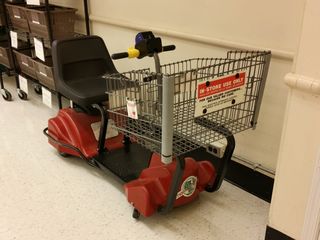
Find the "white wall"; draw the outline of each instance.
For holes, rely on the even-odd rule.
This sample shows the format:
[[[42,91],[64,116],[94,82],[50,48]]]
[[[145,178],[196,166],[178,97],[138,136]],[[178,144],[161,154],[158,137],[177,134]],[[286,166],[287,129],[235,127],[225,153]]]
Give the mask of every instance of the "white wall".
[[[305,0],[284,0],[280,1],[274,0],[267,1],[257,0],[227,0],[223,1],[213,0],[196,1],[190,0],[175,0],[152,1],[142,0],[135,1],[123,0],[90,0],[91,19],[98,20],[92,22],[93,33],[104,37],[106,43],[111,53],[125,50],[133,44],[135,35],[139,29],[152,29],[164,34],[163,39],[165,44],[174,44],[178,47],[174,53],[161,54],[162,62],[170,62],[193,57],[219,57],[225,55],[227,48],[237,46],[241,47],[271,49],[278,56],[272,59],[271,67],[261,111],[258,128],[254,131],[247,131],[237,136],[237,143],[236,154],[263,165],[271,169],[275,169],[287,95],[287,91],[282,81],[285,74],[291,70],[292,60],[289,56],[293,56],[297,46],[299,37],[304,4]],[[138,60],[128,60],[118,61],[116,65],[120,71],[153,65],[151,59]],[[65,5],[79,7],[80,0],[65,0],[52,1]],[[206,44],[195,41],[186,40],[176,37],[183,35],[196,39],[205,39]],[[130,24],[131,28],[117,26],[117,24],[123,25]],[[106,24],[106,22],[113,23],[113,25]],[[285,58],[278,57],[284,54]]]
[[[291,51],[296,49],[297,39],[300,30],[295,26],[300,26],[303,7],[303,1],[291,0],[284,0],[280,1],[274,0],[267,1],[257,0],[204,0],[200,1],[188,0],[180,0],[172,1],[168,0],[156,1],[140,0],[136,1],[120,0],[116,1],[110,0],[90,0],[92,14],[109,18],[128,21],[141,25],[146,25],[193,34],[228,40],[261,46],[274,48]]]

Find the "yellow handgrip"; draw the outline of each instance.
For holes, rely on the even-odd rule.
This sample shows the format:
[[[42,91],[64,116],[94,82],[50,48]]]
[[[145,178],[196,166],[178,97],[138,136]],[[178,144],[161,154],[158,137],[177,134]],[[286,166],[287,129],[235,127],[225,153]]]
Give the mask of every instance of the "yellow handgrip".
[[[132,47],[128,49],[128,58],[135,58],[139,57],[140,53],[140,51],[139,50]]]

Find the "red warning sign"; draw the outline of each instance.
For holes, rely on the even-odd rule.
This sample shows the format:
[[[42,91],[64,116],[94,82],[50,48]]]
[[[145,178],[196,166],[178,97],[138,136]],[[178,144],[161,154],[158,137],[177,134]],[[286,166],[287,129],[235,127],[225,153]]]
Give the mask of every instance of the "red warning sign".
[[[198,85],[198,93],[197,95],[198,99],[224,92],[241,87],[245,86],[245,72],[240,73],[222,78],[212,81],[205,82]]]
[[[246,97],[247,73],[244,71],[232,74],[208,81],[202,81],[197,84],[197,88],[196,93],[197,93],[195,105],[195,111],[194,116],[197,117],[212,113],[213,112],[239,104],[244,102]]]

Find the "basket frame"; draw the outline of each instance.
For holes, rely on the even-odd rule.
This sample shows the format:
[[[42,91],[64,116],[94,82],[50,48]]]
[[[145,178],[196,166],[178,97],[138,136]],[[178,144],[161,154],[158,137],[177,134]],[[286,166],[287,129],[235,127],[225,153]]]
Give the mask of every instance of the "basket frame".
[[[256,126],[264,91],[271,55],[270,51],[229,51],[226,58],[197,58],[161,65],[162,74],[158,74],[140,70],[106,77],[109,83],[117,83],[118,87],[110,86],[108,91],[110,104],[109,115],[115,122],[118,130],[149,149],[155,152],[161,153],[162,157],[179,156],[204,146],[208,151],[213,143],[231,134],[235,134]],[[244,101],[198,117],[194,115],[195,100],[196,95],[195,91],[200,78],[214,81],[220,77],[234,74],[246,70],[246,80]],[[130,119],[126,110],[126,98],[135,100],[137,105],[137,111],[141,111],[141,119]],[[114,99],[122,103],[117,106],[112,103]],[[154,80],[148,81],[143,80],[146,76]],[[221,129],[226,129],[225,133],[221,133]],[[191,96],[186,98],[186,92]],[[196,62],[196,68],[192,63]],[[161,76],[161,80],[159,84],[159,76]]]

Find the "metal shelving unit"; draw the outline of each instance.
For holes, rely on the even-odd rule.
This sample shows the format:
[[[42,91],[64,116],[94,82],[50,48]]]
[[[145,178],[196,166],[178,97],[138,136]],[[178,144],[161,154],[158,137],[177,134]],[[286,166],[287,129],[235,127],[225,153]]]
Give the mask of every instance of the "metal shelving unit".
[[[5,3],[5,1],[4,0],[0,0],[1,7],[4,15],[3,19],[4,23],[4,30],[6,33],[6,40],[8,41],[9,53],[11,56],[12,57],[13,57],[13,53],[11,44],[11,40],[9,30],[9,25],[8,16],[6,12]],[[2,68],[0,71],[0,84],[1,94],[4,100],[9,101],[13,100],[12,99],[12,94],[6,89],[4,85],[3,74],[4,72]],[[4,68],[6,68],[6,72],[8,73],[15,72],[16,67],[15,65],[15,61],[13,61],[13,67],[12,69],[3,65],[1,66]],[[18,89],[19,87],[19,82],[16,76],[16,83]]]
[[[4,100],[9,101],[13,100],[12,99],[12,95],[5,87],[3,76],[4,71],[5,72],[9,73],[10,72],[10,68],[9,70],[7,66],[1,65],[0,68],[0,91],[2,96]],[[5,35],[7,34],[3,32],[6,32],[6,30],[4,25],[1,25],[0,27],[0,31],[2,32],[1,38]],[[1,40],[1,42],[8,44],[8,40],[6,36],[4,39],[2,39]],[[10,63],[10,60],[9,61]]]
[[[28,94],[20,88],[19,75],[26,76],[28,80],[32,81],[34,84],[34,89],[36,93],[41,94],[42,87],[44,87],[52,93],[57,96],[60,109],[62,106],[62,95],[54,89],[50,89],[49,87],[45,86],[38,81],[34,77],[24,73],[21,73],[18,68],[16,61],[13,61],[13,67],[12,71],[15,76],[16,86],[19,98],[23,100],[27,100]],[[54,40],[55,40],[53,34],[51,14],[50,15],[51,9],[49,0],[44,1],[45,14],[48,27],[48,40],[50,49]],[[5,13],[5,24],[7,35],[7,37],[9,44],[10,53],[15,59],[15,55],[11,43],[10,30],[13,29],[14,31],[14,27],[10,25],[9,20],[7,9],[5,5],[5,1],[0,1]],[[90,36],[90,22],[89,17],[88,0],[83,0],[85,20],[86,34]],[[6,100],[6,96],[11,99],[11,94],[4,87],[2,76],[1,73],[0,82],[0,86],[3,90],[1,91],[4,98]],[[30,32],[27,32],[27,38],[28,46],[32,49],[32,45],[30,39]],[[40,62],[43,63],[45,62]]]

